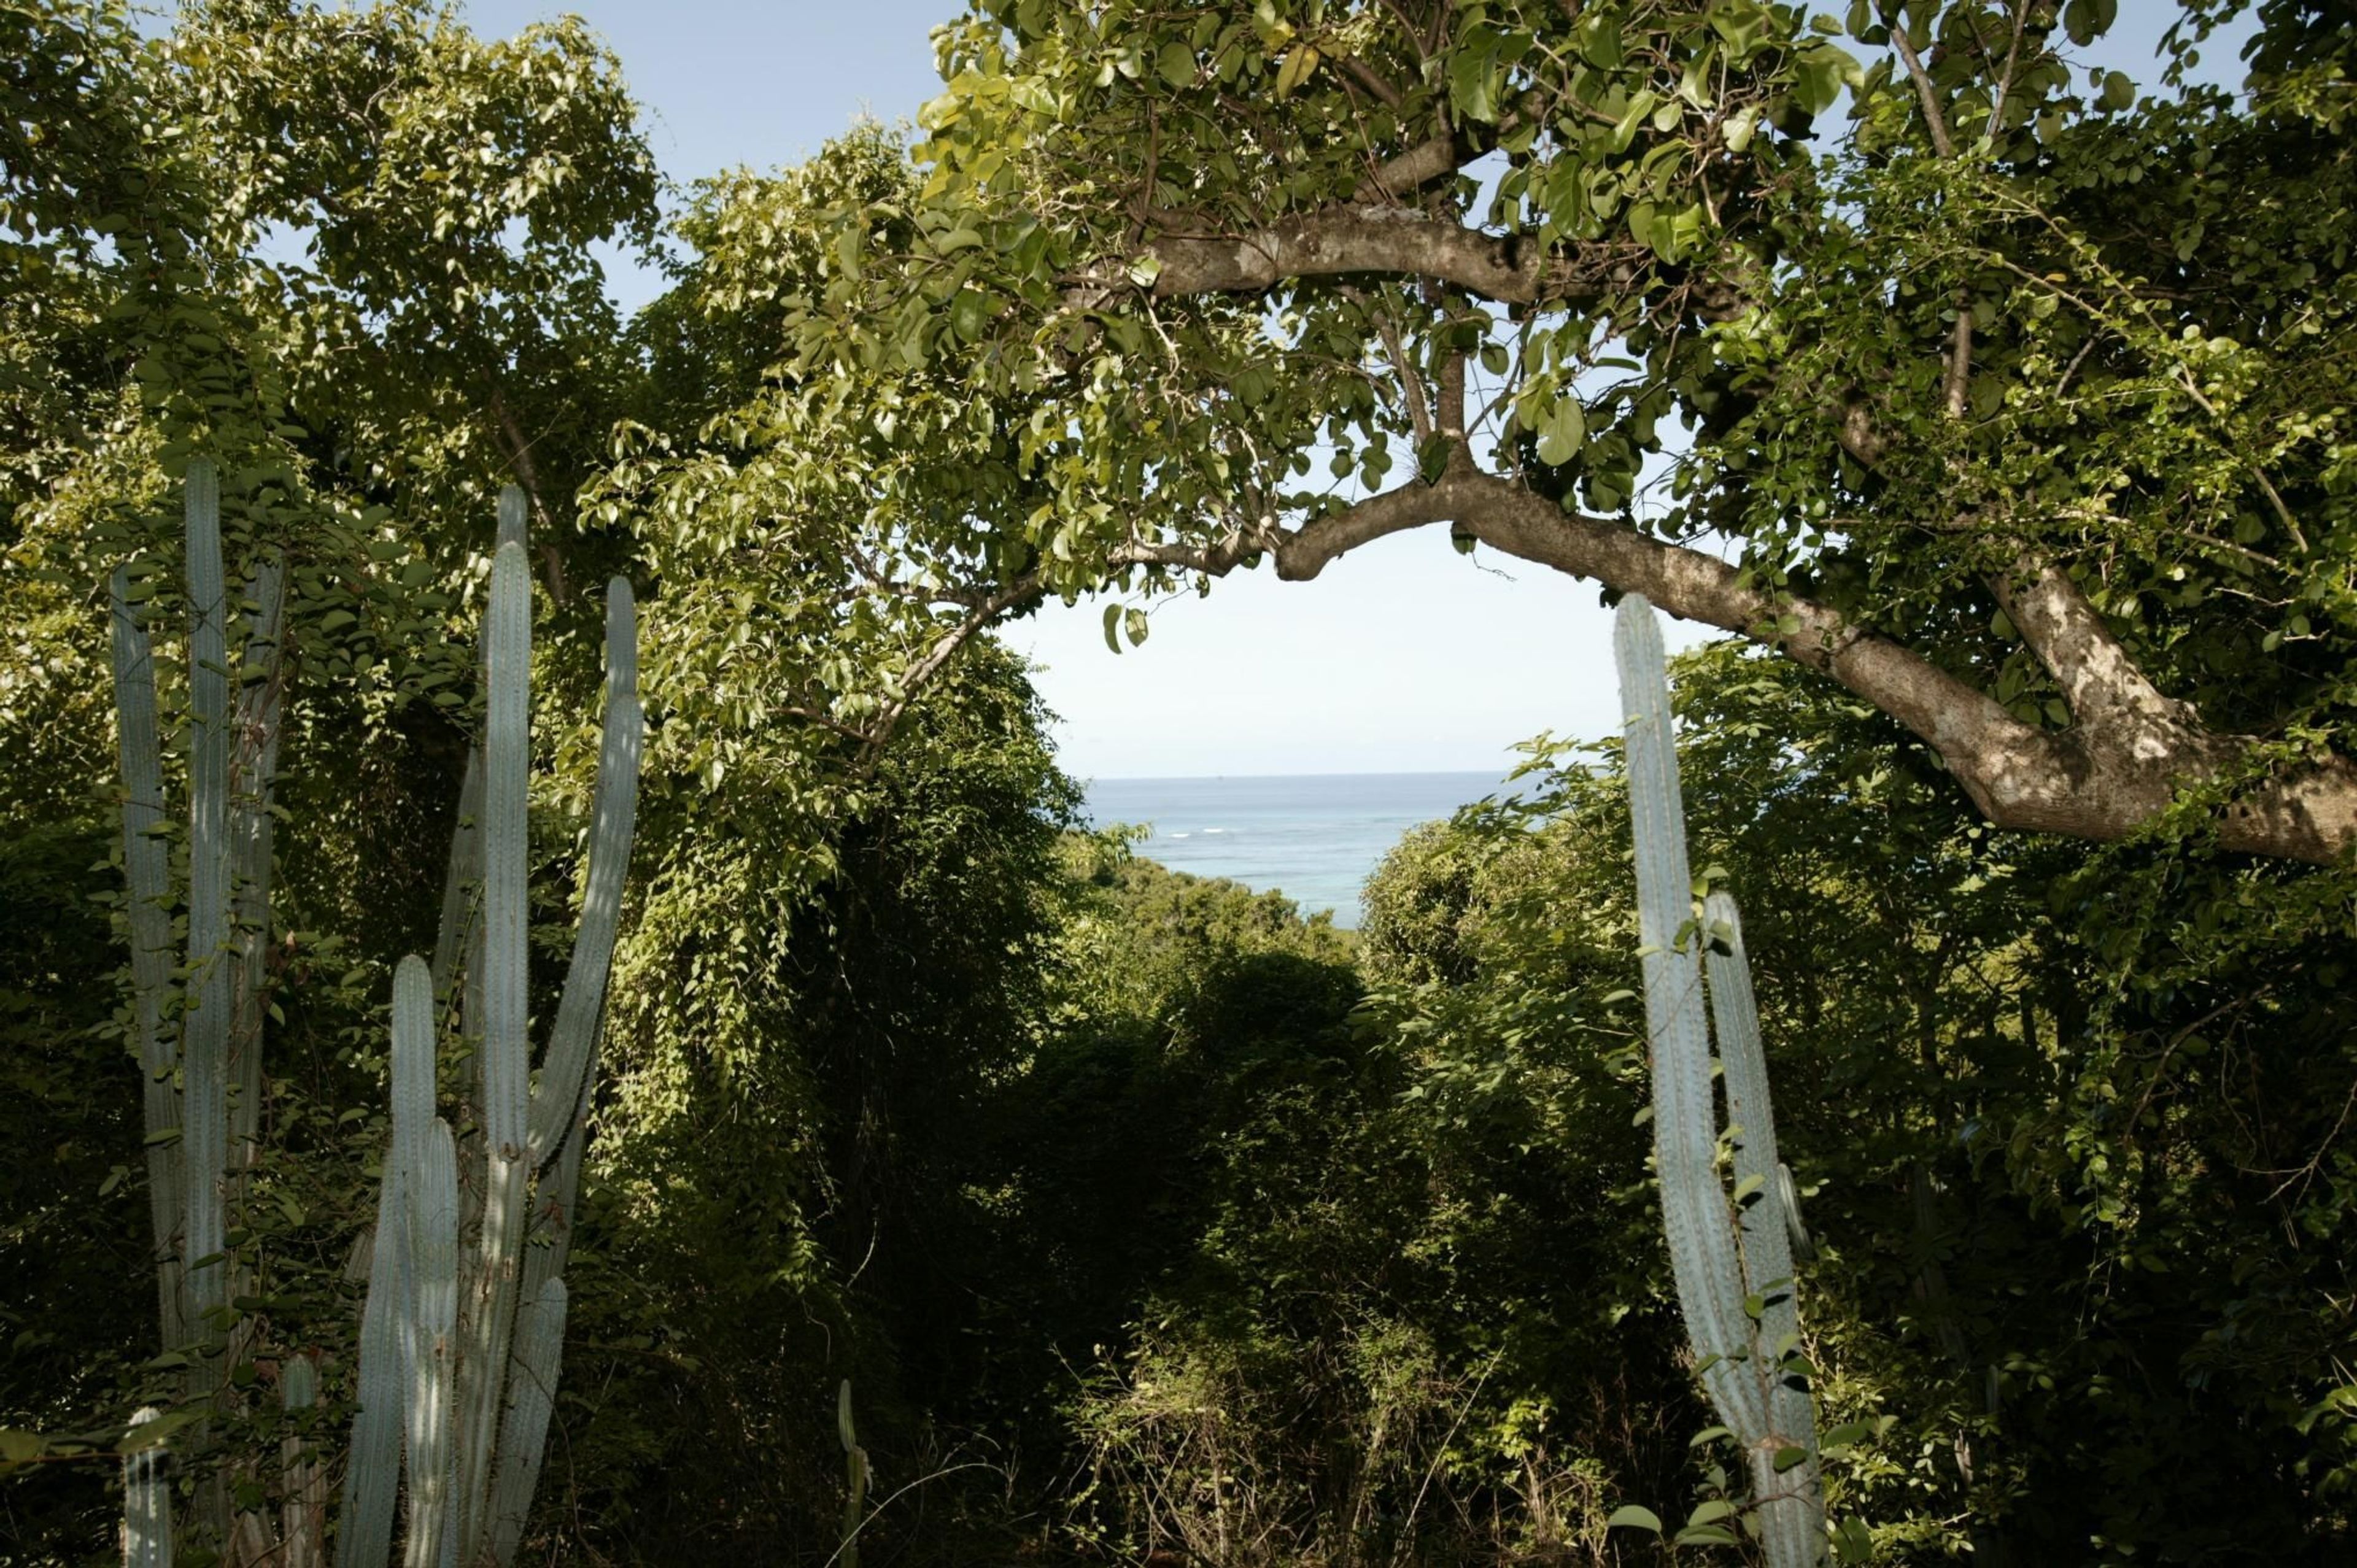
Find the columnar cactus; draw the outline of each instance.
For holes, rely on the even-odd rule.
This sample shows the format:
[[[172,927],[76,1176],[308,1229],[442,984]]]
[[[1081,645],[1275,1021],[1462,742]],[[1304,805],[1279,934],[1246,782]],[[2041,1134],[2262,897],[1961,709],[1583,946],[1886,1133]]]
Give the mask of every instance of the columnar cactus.
[[[533,1093],[527,1022],[527,822],[531,594],[520,491],[502,495],[484,660],[490,722],[467,771],[434,964],[411,956],[396,971],[393,1008],[393,1143],[384,1161],[361,1330],[358,1401],[338,1534],[338,1568],[387,1568],[400,1516],[404,1568],[505,1565],[517,1551],[544,1445],[567,1305],[563,1278],[594,1078],[595,1052],[633,829],[642,723],[636,694],[635,611],[628,583],[608,588],[607,700],[581,929]],[[160,1326],[167,1350],[196,1343],[188,1397],[216,1405],[228,1395],[221,1349],[232,1325],[229,1218],[258,1127],[271,853],[270,785],[280,727],[282,568],[265,559],[237,600],[225,596],[215,470],[199,460],[186,479],[190,737],[188,932],[178,1038],[167,1026],[175,985],[170,878],[152,645],[128,571],[113,578],[113,631],[133,975],[132,1044],[143,1078]],[[316,1560],[325,1475],[316,1458],[289,1448],[281,1541],[253,1514],[231,1525],[218,1478],[198,1489],[199,1532],[242,1562]],[[126,1459],[126,1560],[168,1565],[172,1541],[160,1450]],[[460,1146],[436,1108],[439,1015],[462,975],[461,1030],[479,1069],[467,1103],[480,1129]],[[317,1368],[299,1355],[285,1361],[281,1393],[289,1411],[317,1401]],[[228,662],[232,611],[245,632],[242,662]]]
[[[582,922],[533,1093],[527,1028],[527,823],[531,577],[522,536],[522,497],[512,489],[502,499],[501,540],[494,560],[484,657],[489,714],[483,743],[468,768],[434,963],[412,955],[396,972],[393,1013],[393,1144],[386,1160],[362,1329],[361,1397],[347,1487],[339,1568],[386,1568],[397,1489],[407,1495],[404,1568],[511,1563],[518,1548],[544,1448],[568,1302],[561,1273],[577,1183],[595,1051],[633,828],[642,722],[636,696],[634,608],[628,582],[616,578],[608,594],[607,699]],[[480,1131],[461,1148],[435,1112],[436,1020],[462,967],[460,1027],[479,1067],[470,1099]]]
[[[846,1379],[840,1381],[838,1392],[838,1436],[845,1456],[846,1493],[837,1559],[846,1568],[859,1568],[858,1535],[865,1522],[866,1495],[869,1477],[867,1455],[857,1440],[854,1417],[851,1381]]]
[[[158,1444],[133,1445],[123,1458],[125,1498],[124,1559],[125,1568],[171,1568],[173,1559],[168,1454]],[[161,1410],[151,1405],[137,1412],[130,1422],[135,1443],[138,1429],[163,1415]]]
[[[133,980],[133,1047],[142,1074],[146,1157],[161,1343],[176,1348],[185,1337],[179,1240],[186,1219],[182,1185],[183,1152],[175,1135],[180,1127],[180,1094],[176,1083],[178,1051],[161,1019],[171,983],[169,851],[167,843],[151,638],[131,602],[132,583],[126,569],[117,569],[112,582],[112,627],[120,766],[124,788],[123,834]]]
[[[187,939],[178,1040],[165,1026],[175,988],[170,913],[173,903],[152,643],[127,568],[113,575],[111,616],[133,991],[131,1042],[142,1073],[159,1335],[167,1352],[190,1348],[188,1397],[224,1407],[233,1402],[222,1353],[246,1348],[231,1305],[240,1288],[227,1248],[230,1208],[251,1161],[262,1089],[264,951],[269,920],[271,857],[270,794],[285,685],[278,643],[284,574],[275,559],[264,558],[240,596],[228,596],[222,563],[217,472],[208,460],[190,463],[184,488],[189,738]],[[198,1528],[218,1542],[230,1531],[228,1489],[209,1477],[197,1492]],[[242,659],[229,662],[232,619],[245,630]]]
[[[324,1568],[323,1550],[327,1493],[325,1466],[309,1437],[295,1420],[296,1412],[311,1411],[317,1404],[318,1383],[316,1364],[307,1354],[296,1353],[284,1362],[280,1377],[280,1402],[289,1422],[281,1447],[283,1501],[278,1559],[284,1568]]]
[[[1792,1270],[1790,1182],[1777,1162],[1765,1065],[1746,955],[1733,898],[1716,892],[1695,918],[1663,647],[1654,610],[1641,596],[1630,595],[1617,612],[1616,649],[1626,717],[1626,760],[1634,842],[1642,967],[1654,1099],[1653,1124],[1663,1216],[1677,1294],[1698,1369],[1717,1413],[1744,1447],[1752,1487],[1753,1522],[1771,1568],[1814,1568],[1824,1557],[1825,1530],[1811,1400],[1797,1369],[1798,1318]],[[1710,1024],[1716,1020],[1736,1184],[1731,1196],[1719,1173]]]

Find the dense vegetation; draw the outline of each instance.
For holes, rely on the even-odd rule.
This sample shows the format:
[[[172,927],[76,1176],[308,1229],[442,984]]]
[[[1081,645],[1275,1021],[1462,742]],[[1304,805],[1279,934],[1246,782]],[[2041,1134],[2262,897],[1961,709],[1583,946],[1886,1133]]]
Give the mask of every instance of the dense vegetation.
[[[600,579],[620,572],[642,592],[647,761],[533,1561],[828,1563],[844,1549],[843,1381],[874,1470],[858,1543],[869,1563],[1444,1563],[1732,1561],[1743,1470],[1695,1382],[1652,1185],[1626,789],[1618,748],[1533,741],[1518,791],[1411,834],[1376,875],[1356,934],[1082,829],[1026,671],[989,633],[1052,596],[1104,595],[1108,639],[1143,636],[1140,601],[1267,560],[1291,578],[1389,531],[1426,525],[1652,597],[1737,635],[1675,669],[1695,864],[1742,892],[1783,1137],[1814,1241],[1803,1305],[1839,1555],[1880,1563],[2340,1563],[2357,1552],[2357,1060],[2351,708],[2357,25],[2323,0],[2186,0],[2164,82],[2083,69],[2120,8],[2105,0],[1861,0],[1833,18],[1752,2],[977,5],[937,36],[946,82],[916,142],[863,127],[805,166],[701,186],[671,216],[618,63],[577,20],[487,41],[417,1],[210,0],[145,33],[113,1],[0,0],[0,1566],[113,1557],[129,1413],[184,1400],[184,1348],[157,1343],[129,1002],[105,584],[120,565],[166,641],[184,620],[178,492],[192,456],[218,462],[232,573],[272,550],[288,563],[289,721],[280,764],[262,1132],[227,1242],[251,1284],[211,1421],[173,1429],[179,1485],[228,1477],[241,1511],[277,1506],[282,1444],[340,1466],[361,1291],[347,1267],[375,1209],[393,964],[430,946],[465,757],[482,718],[474,640],[500,486],[533,510],[536,626],[533,1010],[554,1008],[596,768]],[[662,256],[671,288],[624,321],[597,273],[602,245]],[[2198,85],[2216,27],[2249,38],[2244,91]],[[327,1369],[310,1414],[270,1398],[297,1354]],[[185,686],[166,676],[167,752],[189,749]]]

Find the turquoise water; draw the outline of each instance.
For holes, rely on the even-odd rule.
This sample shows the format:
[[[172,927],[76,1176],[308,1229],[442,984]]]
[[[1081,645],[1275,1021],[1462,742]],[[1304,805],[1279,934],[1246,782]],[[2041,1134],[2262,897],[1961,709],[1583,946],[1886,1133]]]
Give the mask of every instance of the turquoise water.
[[[1097,825],[1151,825],[1154,833],[1136,851],[1177,871],[1232,879],[1258,891],[1277,890],[1297,901],[1306,915],[1331,908],[1340,926],[1358,926],[1361,884],[1405,832],[1504,789],[1500,776],[1482,772],[1100,779],[1087,789],[1087,811]]]

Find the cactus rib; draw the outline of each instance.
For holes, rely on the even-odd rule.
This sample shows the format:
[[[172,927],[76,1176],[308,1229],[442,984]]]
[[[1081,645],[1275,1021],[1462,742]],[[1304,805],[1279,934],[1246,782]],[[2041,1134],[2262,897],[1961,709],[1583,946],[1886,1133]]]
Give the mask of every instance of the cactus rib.
[[[553,1157],[574,1117],[597,1029],[608,977],[633,831],[643,722],[636,693],[635,608],[628,580],[616,577],[608,586],[606,648],[608,693],[599,768],[594,796],[587,875],[579,929],[530,1119],[529,1138],[535,1170]]]
[[[490,1555],[496,1563],[511,1563],[519,1546],[542,1464],[560,1363],[567,1306],[566,1289],[562,1278],[551,1276],[525,1298],[517,1315],[514,1348],[488,1510]]]
[[[118,724],[118,758],[124,795],[122,822],[133,981],[135,1047],[143,1079],[143,1106],[161,1345],[168,1350],[185,1338],[179,1243],[185,1221],[182,1148],[170,1133],[181,1126],[180,1094],[175,1081],[178,1056],[161,1022],[165,1000],[170,987],[171,941],[169,854],[166,843],[152,642],[130,599],[130,574],[118,567],[111,583],[113,676]]]
[[[189,1316],[199,1338],[210,1341],[219,1326],[210,1320],[225,1304],[223,1183],[227,1143],[226,1067],[231,993],[228,822],[229,696],[217,474],[210,461],[191,461],[186,478],[186,577],[190,624],[189,671],[191,732],[188,959],[191,993],[184,1025],[183,1151],[187,1215],[185,1241]],[[217,1370],[200,1359],[191,1369],[192,1393],[203,1396]]]
[[[456,1341],[457,1197],[455,1148],[447,1123],[436,1117],[423,1144],[424,1156],[403,1175],[407,1187],[407,1243],[410,1260],[412,1356],[406,1432],[409,1509],[404,1568],[439,1568],[445,1552],[444,1534],[450,1527],[453,1357]]]

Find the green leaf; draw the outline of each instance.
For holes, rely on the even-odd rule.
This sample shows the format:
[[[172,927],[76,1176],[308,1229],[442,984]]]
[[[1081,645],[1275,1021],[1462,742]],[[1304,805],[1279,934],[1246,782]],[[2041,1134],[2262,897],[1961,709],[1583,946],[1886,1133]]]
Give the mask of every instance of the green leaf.
[[[1103,618],[1103,631],[1106,644],[1110,650],[1117,654],[1123,651],[1117,632],[1124,607],[1117,604],[1109,604],[1104,610]]]
[[[1133,607],[1124,611],[1124,629],[1132,647],[1140,646],[1146,641],[1150,628],[1147,616],[1141,610]]]
[[[2116,19],[2118,0],[2071,0],[2064,9],[2062,20],[2066,33],[2073,44],[2084,47],[2111,28]]]
[[[1195,53],[1184,44],[1174,40],[1164,45],[1157,55],[1157,69],[1164,81],[1174,89],[1183,90],[1195,84],[1197,72]]]
[[[1663,1522],[1657,1514],[1639,1505],[1628,1504],[1615,1509],[1606,1521],[1608,1529],[1620,1528],[1640,1529],[1658,1535],[1663,1530]]]
[[[1640,127],[1659,103],[1659,96],[1648,88],[1631,95],[1620,121],[1614,125],[1610,145],[1615,153],[1624,152],[1631,146]]]
[[[115,1446],[118,1453],[133,1453],[160,1445],[168,1436],[202,1420],[205,1412],[200,1410],[190,1409],[167,1412],[130,1429]]]
[[[1537,454],[1541,461],[1552,467],[1560,467],[1577,457],[1584,449],[1587,430],[1584,406],[1577,397],[1566,395],[1558,399],[1544,418],[1538,433]]]
[[[2104,80],[2101,97],[2104,108],[2115,112],[2122,112],[2133,107],[2136,97],[2135,83],[2125,73],[2115,70],[2108,73]]]
[[[1486,41],[1486,47],[1462,47],[1449,58],[1448,79],[1451,103],[1461,117],[1493,124],[1497,119],[1495,41],[1493,38]]]
[[[1843,85],[1862,81],[1862,70],[1846,51],[1833,44],[1821,44],[1799,58],[1795,64],[1794,94],[1797,101],[1813,116],[1823,114],[1838,101]]]
[[[1281,99],[1288,96],[1314,73],[1320,58],[1318,50],[1304,43],[1287,52],[1280,65],[1275,84],[1276,95]]]
[[[1738,1545],[1736,1536],[1717,1525],[1701,1526],[1691,1526],[1682,1529],[1673,1540],[1676,1545]]]
[[[1427,484],[1437,482],[1446,471],[1451,450],[1450,443],[1445,435],[1436,435],[1417,445],[1418,476]]]
[[[1706,1499],[1690,1513],[1685,1528],[1691,1530],[1731,1517],[1738,1511],[1734,1504],[1723,1498]]]

